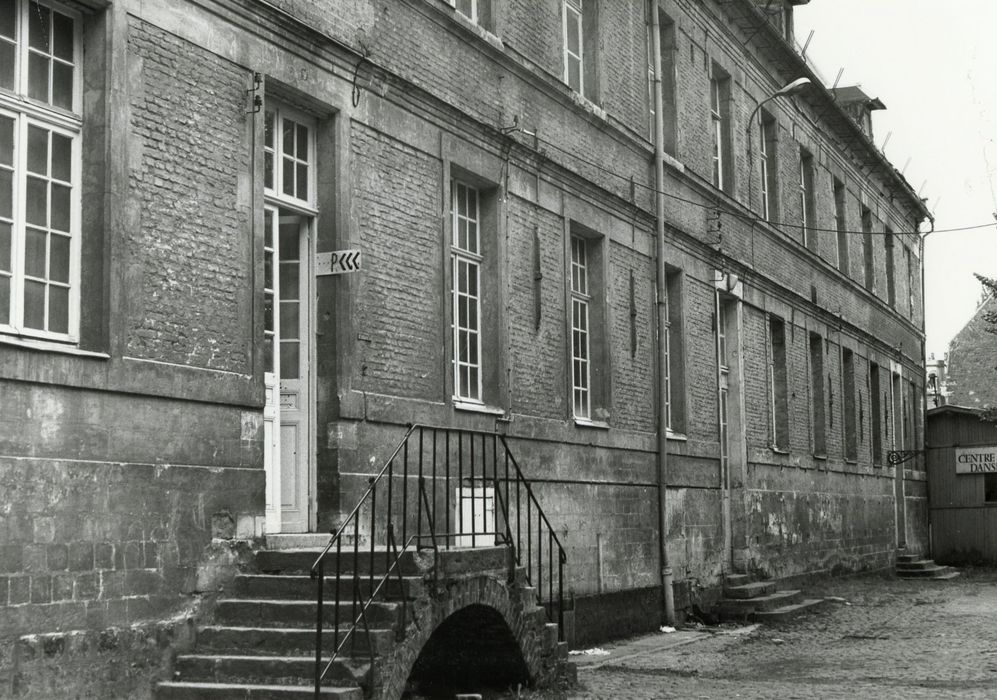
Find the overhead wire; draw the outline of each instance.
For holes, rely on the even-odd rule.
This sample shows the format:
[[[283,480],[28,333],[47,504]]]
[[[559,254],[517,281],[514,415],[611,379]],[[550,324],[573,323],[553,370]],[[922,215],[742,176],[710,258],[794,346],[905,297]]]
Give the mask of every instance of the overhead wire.
[[[607,174],[633,184],[654,194],[659,194],[677,201],[704,209],[717,210],[717,203],[696,201],[668,192],[660,191],[651,185],[646,185],[636,181],[629,175],[624,175],[610,169],[603,165],[562,147],[530,131],[531,136],[537,141],[576,160]],[[859,235],[899,235],[907,233],[918,235],[924,235],[917,231],[861,231],[832,229],[808,226],[807,231]],[[799,228],[800,223],[776,222],[763,219],[756,215],[731,211],[724,211],[728,215],[753,224],[761,223],[780,228]],[[932,233],[950,233],[987,228],[997,226],[997,222],[944,229],[934,229]]]

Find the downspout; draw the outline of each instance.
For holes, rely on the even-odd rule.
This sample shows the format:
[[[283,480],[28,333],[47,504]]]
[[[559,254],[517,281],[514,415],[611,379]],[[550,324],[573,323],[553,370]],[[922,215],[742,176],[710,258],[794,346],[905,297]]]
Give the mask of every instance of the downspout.
[[[654,144],[655,169],[656,254],[657,352],[657,397],[658,401],[657,440],[657,478],[660,573],[665,624],[671,626],[675,625],[675,613],[672,569],[669,562],[667,546],[667,400],[666,365],[668,359],[664,334],[667,328],[666,273],[664,254],[665,245],[664,148],[664,127],[660,25],[658,0],[651,0],[650,5],[651,16],[650,20],[653,68],[653,98],[655,107]]]

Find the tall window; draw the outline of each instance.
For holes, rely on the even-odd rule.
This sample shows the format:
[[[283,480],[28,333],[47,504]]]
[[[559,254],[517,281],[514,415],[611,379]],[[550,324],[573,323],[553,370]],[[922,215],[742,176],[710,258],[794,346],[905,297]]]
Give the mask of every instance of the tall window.
[[[916,289],[915,272],[914,255],[912,250],[905,245],[903,248],[905,255],[907,273],[908,311],[911,319],[913,320],[915,316],[915,297]]]
[[[863,259],[863,266],[864,274],[863,278],[864,286],[870,291],[874,289],[875,281],[875,274],[873,248],[872,219],[871,210],[867,207],[863,207],[861,217],[862,237]]]
[[[460,13],[476,24],[479,20],[479,11],[478,4],[479,0],[449,0],[449,4],[455,8]]]
[[[776,159],[776,122],[772,117],[763,112],[761,117],[759,131],[759,150],[761,169],[761,197],[763,218],[770,221],[775,220],[778,216],[776,208],[778,185],[778,169]]]
[[[871,363],[869,373],[869,390],[871,407],[872,435],[872,457],[874,466],[881,467],[883,459],[883,424],[881,375],[880,366],[876,363]]]
[[[801,219],[801,225],[803,242],[806,247],[813,251],[817,251],[817,238],[814,229],[815,206],[814,197],[814,167],[813,156],[807,150],[800,148],[799,194],[799,204]]]
[[[676,43],[676,34],[674,21],[663,12],[659,12],[660,51],[661,57],[661,83],[664,136],[664,151],[672,155],[676,155],[676,128],[677,124],[676,107],[675,63]],[[651,27],[649,22],[648,27],[648,86],[650,139],[655,140],[655,127],[654,70],[653,41],[650,35]],[[652,10],[655,3],[651,3]]]
[[[78,341],[80,266],[80,173],[82,114],[80,17],[72,13],[29,0],[5,0],[0,3],[0,332],[73,342]]]
[[[887,300],[889,305],[895,308],[896,304],[895,265],[894,256],[894,244],[895,244],[893,232],[887,227],[885,230],[884,240],[885,256],[885,264],[887,291]]]
[[[824,369],[824,345],[823,340],[818,334],[812,333],[809,336],[811,383],[811,395],[813,426],[813,450],[815,455],[826,456],[827,451],[826,438],[826,428],[827,424],[825,408]]]
[[[479,190],[457,180],[452,180],[451,187],[452,239],[451,244],[453,368],[454,396],[459,399],[474,402],[482,402],[482,362],[481,333],[482,325],[481,302],[481,276],[483,261],[480,232],[480,209]]]
[[[713,70],[713,76],[710,81],[711,126],[713,175],[713,184],[720,190],[731,190],[730,145],[730,78],[714,65]]]
[[[572,362],[572,391],[574,416],[580,418],[591,418],[591,333],[589,271],[589,265],[586,241],[582,237],[573,235],[571,239],[571,306]]]
[[[789,410],[787,356],[785,325],[781,318],[769,316],[769,348],[770,352],[769,367],[770,407],[772,426],[772,447],[781,450],[789,450]]]
[[[665,395],[666,423],[668,429],[677,432],[684,432],[685,425],[684,347],[682,325],[682,272],[678,269],[668,267],[666,271],[666,288],[665,309],[666,327],[663,332],[663,338],[665,345],[666,360],[664,369],[666,390]]]
[[[575,92],[584,93],[584,46],[583,23],[583,0],[562,0],[563,54],[564,70],[563,79]]]
[[[844,456],[847,461],[857,461],[856,397],[855,386],[855,364],[853,351],[844,347],[842,351],[843,379],[843,395],[844,427]]]
[[[848,239],[846,219],[845,188],[843,181],[833,178],[833,194],[835,217],[835,226],[837,233],[837,246],[838,268],[843,274],[847,275],[849,271],[849,258]]]

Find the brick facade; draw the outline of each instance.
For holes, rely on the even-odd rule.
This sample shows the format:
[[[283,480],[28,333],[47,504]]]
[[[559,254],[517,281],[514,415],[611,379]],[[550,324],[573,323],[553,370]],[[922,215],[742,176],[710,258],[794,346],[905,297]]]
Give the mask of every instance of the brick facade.
[[[103,241],[81,263],[95,273],[80,312],[96,340],[77,347],[38,346],[0,333],[0,480],[5,494],[0,529],[0,646],[21,634],[119,625],[189,607],[238,560],[212,555],[211,539],[241,540],[264,534],[264,364],[263,124],[252,97],[287,103],[315,120],[317,196],[312,250],[362,249],[362,272],[316,279],[313,305],[312,529],[325,532],[350,510],[411,422],[504,432],[566,549],[572,590],[592,611],[601,595],[645,594],[660,581],[658,520],[654,167],[649,132],[646,11],[640,1],[594,3],[599,38],[587,59],[597,88],[580,97],[562,83],[561,4],[479,0],[484,26],[476,26],[441,0],[252,3],[241,0],[172,0],[156,3],[88,1],[84,29],[109,67],[86,93],[107,119],[89,124],[83,168],[103,173],[107,193],[84,204]],[[677,145],[665,163],[665,261],[672,277],[675,427],[668,439],[665,541],[677,585],[689,605],[735,568],[773,577],[887,566],[897,543],[896,519],[906,518],[911,547],[923,541],[919,470],[907,470],[909,509],[896,502],[897,468],[873,459],[873,434],[889,449],[916,449],[922,440],[923,332],[918,223],[926,214],[920,201],[821,88],[765,105],[777,124],[778,225],[759,219],[757,162],[749,161],[746,120],[759,101],[808,69],[749,3],[660,1],[673,24]],[[484,299],[487,321],[483,410],[455,406],[452,363],[450,188],[453,177],[467,179],[483,192],[493,288]],[[593,329],[604,415],[592,426],[572,417],[569,232],[574,224],[599,241],[605,322]],[[709,83],[714,63],[730,76],[731,187],[720,193],[712,185]],[[769,329],[772,316],[785,322],[789,437],[786,449],[773,449]],[[735,311],[729,444],[720,445],[716,313],[718,288]],[[809,334],[823,342],[826,454],[814,456]],[[800,147],[814,159],[816,247],[803,247],[798,194]],[[832,176],[845,184],[845,228],[860,232],[863,206],[871,212],[872,234],[849,233],[847,276],[838,268]],[[854,353],[857,460],[845,459],[843,348]],[[873,424],[871,364],[881,367],[879,423]],[[863,237],[871,239],[875,285],[864,288]],[[914,386],[916,401],[894,402],[892,375]],[[886,255],[893,255],[895,304],[887,304]]]

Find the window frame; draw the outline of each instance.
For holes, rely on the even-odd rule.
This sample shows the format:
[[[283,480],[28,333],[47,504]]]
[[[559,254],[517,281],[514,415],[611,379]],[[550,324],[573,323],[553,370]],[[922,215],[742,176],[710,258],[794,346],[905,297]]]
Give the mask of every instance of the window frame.
[[[570,270],[569,281],[571,305],[570,318],[571,340],[571,362],[572,410],[574,419],[592,420],[592,321],[591,306],[593,299],[591,294],[589,260],[589,243],[585,238],[573,232],[570,236]],[[579,321],[584,315],[584,322]]]
[[[861,216],[861,226],[863,237],[863,286],[870,291],[875,291],[875,271],[873,245],[872,239],[873,233],[872,228],[872,213],[870,208],[863,206]]]
[[[884,226],[884,233],[885,265],[887,303],[891,308],[896,309],[897,300],[896,296],[896,280],[894,255],[895,247],[895,234],[889,226]]]
[[[449,242],[451,293],[451,351],[450,356],[452,387],[452,401],[484,406],[484,372],[482,348],[484,331],[482,279],[486,265],[486,257],[483,251],[481,193],[480,187],[452,175],[450,185],[450,203],[451,233]],[[461,325],[459,309],[462,296],[473,301],[476,326]],[[475,250],[460,245],[461,222],[474,226]],[[475,337],[477,341],[473,358],[461,361],[462,333],[468,338]],[[475,270],[473,295],[469,288],[463,292],[461,288],[462,270]],[[465,196],[465,214],[461,213],[459,204],[461,191],[466,195],[473,193],[474,217],[467,216],[469,199]],[[468,368],[468,382],[461,382],[461,367]],[[472,372],[476,377],[472,388],[470,379]],[[465,384],[468,391],[462,394]]]
[[[842,274],[848,275],[850,267],[847,227],[847,213],[846,190],[844,182],[836,177],[832,177],[832,193],[834,205],[835,226],[837,234],[837,267]]]
[[[776,119],[762,109],[759,122],[759,158],[761,170],[761,191],[762,215],[765,220],[772,221],[778,218],[778,173],[777,154],[778,150],[776,133],[777,127]]]
[[[778,452],[788,452],[790,444],[789,429],[789,398],[787,348],[785,319],[769,313],[768,320],[767,345],[769,352],[768,374],[771,429],[771,450]],[[778,332],[780,343],[775,343]]]
[[[0,88],[0,115],[11,121],[11,162],[0,169],[10,173],[11,211],[2,221],[10,226],[9,269],[0,274],[7,281],[7,323],[0,323],[0,336],[53,342],[62,345],[80,345],[82,269],[83,265],[82,220],[84,107],[83,102],[84,61],[84,24],[82,12],[66,5],[42,0],[33,3],[48,10],[48,31],[50,38],[56,13],[72,22],[72,88],[69,108],[57,106],[51,98],[54,85],[53,66],[57,63],[67,66],[67,59],[57,56],[51,42],[47,53],[41,53],[31,46],[30,21],[31,0],[14,0],[14,35],[0,40],[14,49],[13,86]],[[28,184],[31,179],[44,181],[46,190],[45,224],[29,224]],[[29,228],[45,233],[44,271],[41,276],[29,274],[27,254]],[[42,328],[27,326],[26,309],[27,283],[44,284]],[[45,173],[28,171],[29,132],[32,128],[46,132]],[[57,178],[52,171],[52,137],[53,133],[69,140],[69,181]],[[53,183],[68,187],[68,230],[53,228],[51,213]],[[48,93],[45,101],[30,96],[31,55],[43,55],[47,60],[46,84]],[[66,281],[53,279],[51,247],[53,236],[69,238]],[[54,287],[66,289],[66,331],[51,331],[52,302],[49,290]]]
[[[727,127],[724,116],[725,84],[729,85],[728,78],[715,74],[710,79],[710,103],[712,154],[712,180],[715,187],[722,191],[726,189],[727,174],[726,165],[727,137]]]
[[[825,344],[824,339],[817,333],[811,332],[808,337],[811,383],[812,446],[814,456],[820,458],[827,458],[827,437],[828,429],[827,412],[825,404],[826,396],[824,381],[824,366]]]
[[[801,146],[799,162],[799,194],[802,240],[804,246],[813,252],[817,252],[817,237],[809,235],[814,228],[815,205],[814,196],[814,185],[815,175],[813,154]]]
[[[855,354],[850,348],[842,347],[842,379],[843,391],[842,402],[843,420],[842,425],[844,458],[846,462],[856,462],[858,458],[858,443],[857,406],[855,384]]]
[[[317,214],[316,202],[317,186],[317,126],[315,118],[288,105],[278,99],[267,99],[264,104],[264,140],[263,144],[264,164],[264,197],[311,215]],[[307,130],[309,137],[306,159],[301,161],[294,153],[293,160],[296,165],[303,164],[307,166],[308,179],[306,197],[298,197],[296,193],[288,193],[283,190],[284,158],[277,155],[283,155],[283,128],[277,128],[285,119]],[[272,147],[267,145],[267,119],[274,114],[273,139]],[[267,156],[271,156],[273,162],[272,173],[272,184],[267,186]]]
[[[480,24],[480,13],[479,2],[482,0],[447,0],[451,7],[457,12],[474,24]],[[462,3],[470,4],[471,14],[469,14],[460,8]]]
[[[585,65],[584,0],[562,0],[562,53],[563,67],[562,80],[570,88],[585,97]],[[576,22],[576,36],[578,48],[577,54],[569,49],[569,13]],[[577,62],[578,75],[577,86],[572,84],[571,77],[571,69],[573,62]]]

